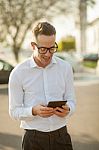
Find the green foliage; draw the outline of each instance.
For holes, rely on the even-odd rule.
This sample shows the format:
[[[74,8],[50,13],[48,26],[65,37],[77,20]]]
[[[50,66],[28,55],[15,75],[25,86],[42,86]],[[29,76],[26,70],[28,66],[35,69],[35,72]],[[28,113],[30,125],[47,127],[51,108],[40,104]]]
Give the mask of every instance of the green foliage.
[[[61,40],[58,44],[59,50],[57,51],[68,51],[73,50],[74,51],[76,49],[75,46],[76,48],[75,39],[73,36],[67,36],[67,37]]]
[[[85,67],[94,68],[98,67],[97,66],[97,62],[93,61],[84,61],[83,64]]]

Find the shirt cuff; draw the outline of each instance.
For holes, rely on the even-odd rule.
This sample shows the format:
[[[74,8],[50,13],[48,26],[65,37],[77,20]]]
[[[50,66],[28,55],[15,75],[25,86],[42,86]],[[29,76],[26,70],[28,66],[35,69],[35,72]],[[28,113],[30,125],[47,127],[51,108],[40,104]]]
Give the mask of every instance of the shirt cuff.
[[[24,120],[29,121],[35,117],[32,115],[32,107],[27,107],[27,109],[26,107],[22,116],[21,115],[21,120]]]
[[[70,104],[67,102],[67,106],[68,106],[70,110],[68,116],[71,116],[73,112],[72,113],[72,108]]]

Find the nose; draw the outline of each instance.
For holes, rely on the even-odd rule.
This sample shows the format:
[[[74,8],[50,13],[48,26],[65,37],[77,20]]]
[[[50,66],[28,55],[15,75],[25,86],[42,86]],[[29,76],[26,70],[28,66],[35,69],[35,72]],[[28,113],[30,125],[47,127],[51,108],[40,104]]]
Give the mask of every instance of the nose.
[[[46,56],[48,57],[52,55],[49,51],[48,49],[45,55]]]

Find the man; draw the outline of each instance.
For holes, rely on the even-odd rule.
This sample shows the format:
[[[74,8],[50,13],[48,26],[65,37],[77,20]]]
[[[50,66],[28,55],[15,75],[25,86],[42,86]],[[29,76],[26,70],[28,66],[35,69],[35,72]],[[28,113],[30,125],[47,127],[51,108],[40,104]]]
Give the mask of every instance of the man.
[[[70,136],[67,131],[67,120],[72,113],[74,112],[75,108],[75,100],[73,82],[73,75],[71,66],[66,62],[52,55],[57,51],[58,46],[56,42],[55,43],[56,37],[56,30],[52,25],[47,22],[41,22],[34,28],[33,32],[35,37],[35,42],[31,42],[32,47],[33,51],[33,56],[27,60],[17,66],[12,72],[10,76],[9,83],[9,112],[11,117],[18,120],[21,120],[21,126],[25,131],[22,144],[22,149],[25,150],[72,150],[72,145]],[[61,107],[51,108],[53,107],[47,107],[49,101],[62,101],[60,100],[66,101],[67,99],[67,103]]]

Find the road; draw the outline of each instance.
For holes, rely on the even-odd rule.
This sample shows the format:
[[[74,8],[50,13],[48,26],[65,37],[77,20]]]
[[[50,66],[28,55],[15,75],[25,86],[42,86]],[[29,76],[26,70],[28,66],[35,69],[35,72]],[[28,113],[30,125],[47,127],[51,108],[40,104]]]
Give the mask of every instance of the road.
[[[77,102],[77,106],[75,114],[71,117],[68,123],[68,129],[71,135],[73,143],[74,150],[99,150],[99,82],[93,83],[94,82],[90,83],[75,83],[75,89]],[[19,128],[19,122],[12,120],[11,119],[8,114],[8,97],[7,90],[8,92],[7,85],[0,85],[0,150],[20,150],[21,141],[21,137],[23,133],[23,130]]]

